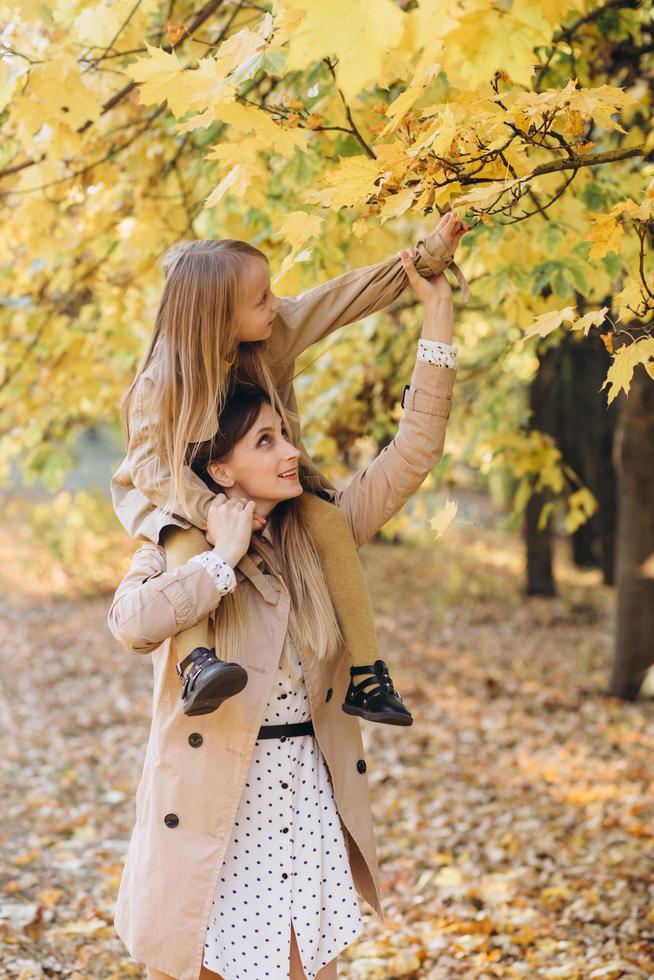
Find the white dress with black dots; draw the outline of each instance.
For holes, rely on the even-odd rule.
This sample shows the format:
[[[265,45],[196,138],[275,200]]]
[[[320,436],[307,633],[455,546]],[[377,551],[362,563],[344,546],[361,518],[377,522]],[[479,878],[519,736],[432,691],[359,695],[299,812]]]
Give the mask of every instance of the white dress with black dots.
[[[306,980],[314,980],[317,972],[362,934],[363,924],[329,771],[314,735],[298,736],[257,740],[230,841],[216,888],[205,939],[204,966],[228,980],[289,980],[291,923],[292,919]],[[309,721],[310,706],[298,652],[287,636],[288,651],[297,672],[297,679],[280,664],[262,725],[271,725]]]

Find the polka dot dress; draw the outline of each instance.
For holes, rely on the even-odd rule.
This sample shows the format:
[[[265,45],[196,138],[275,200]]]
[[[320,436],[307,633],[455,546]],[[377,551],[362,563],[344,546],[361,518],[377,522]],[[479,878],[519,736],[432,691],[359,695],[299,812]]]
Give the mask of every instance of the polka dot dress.
[[[291,920],[307,980],[314,980],[316,973],[362,933],[363,924],[329,772],[314,735],[257,740],[236,817],[234,829],[215,892],[205,939],[204,965],[228,980],[282,980],[289,977]],[[284,724],[310,720],[310,706],[297,650],[287,637],[290,669],[280,665],[262,725]]]

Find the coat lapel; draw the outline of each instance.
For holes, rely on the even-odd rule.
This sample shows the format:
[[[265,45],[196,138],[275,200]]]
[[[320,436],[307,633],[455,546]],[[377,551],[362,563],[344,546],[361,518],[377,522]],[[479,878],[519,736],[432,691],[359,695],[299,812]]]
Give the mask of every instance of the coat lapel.
[[[272,576],[264,576],[255,562],[249,555],[245,555],[238,564],[235,571],[236,577],[238,582],[240,571],[242,577],[248,578],[253,585],[266,601],[274,606],[279,602],[280,589],[276,579]]]

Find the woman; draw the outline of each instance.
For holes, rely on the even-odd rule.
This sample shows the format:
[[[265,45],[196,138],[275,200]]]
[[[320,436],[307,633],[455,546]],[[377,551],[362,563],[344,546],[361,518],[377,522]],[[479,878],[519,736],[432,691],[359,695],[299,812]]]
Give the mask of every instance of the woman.
[[[117,902],[115,927],[132,955],[147,964],[150,980],[264,980],[305,980],[334,980],[336,957],[362,931],[356,892],[381,916],[377,858],[359,720],[340,711],[340,701],[348,686],[347,658],[311,542],[297,512],[303,492],[300,455],[264,392],[237,390],[238,409],[221,417],[221,442],[214,438],[195,463],[201,477],[222,491],[209,508],[207,539],[214,548],[167,572],[163,547],[149,543],[138,550],[108,613],[111,631],[129,650],[152,654],[154,671],[153,720],[136,801],[137,820],[128,850]],[[442,274],[432,280],[421,279],[408,251],[400,254],[412,289],[425,306],[422,336],[410,386],[405,388],[403,413],[396,438],[333,499],[346,518],[356,546],[361,547],[414,493],[442,455],[456,369],[452,344],[453,306],[450,286]],[[210,644],[249,668],[249,685],[214,713],[191,719],[176,709],[176,678],[170,638],[210,613]],[[254,509],[268,519],[264,531],[253,532]],[[380,670],[378,684],[388,683]]]

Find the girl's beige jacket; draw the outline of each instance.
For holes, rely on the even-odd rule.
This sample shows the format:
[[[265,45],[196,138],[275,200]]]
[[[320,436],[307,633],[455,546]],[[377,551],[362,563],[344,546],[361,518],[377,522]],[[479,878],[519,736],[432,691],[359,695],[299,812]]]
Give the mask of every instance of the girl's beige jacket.
[[[128,848],[116,904],[115,927],[133,957],[180,980],[198,980],[212,901],[246,779],[254,745],[272,690],[287,628],[289,596],[283,580],[262,573],[249,555],[238,564],[235,575],[246,601],[246,624],[243,640],[243,661],[249,674],[247,686],[213,713],[189,719],[182,711],[172,636],[209,614],[210,645],[215,647],[215,622],[221,610],[212,577],[195,562],[167,573],[163,548],[147,542],[136,551],[130,570],[117,589],[108,619],[111,632],[128,650],[151,656],[154,671],[153,714],[142,774],[136,792],[136,821]],[[346,517],[358,548],[363,545],[415,492],[442,455],[456,370],[416,361],[397,434],[391,443],[334,498]],[[341,710],[349,679],[347,650],[342,650],[338,657],[324,662],[301,652],[315,735],[329,769],[357,892],[382,916],[379,875],[360,722]]]

